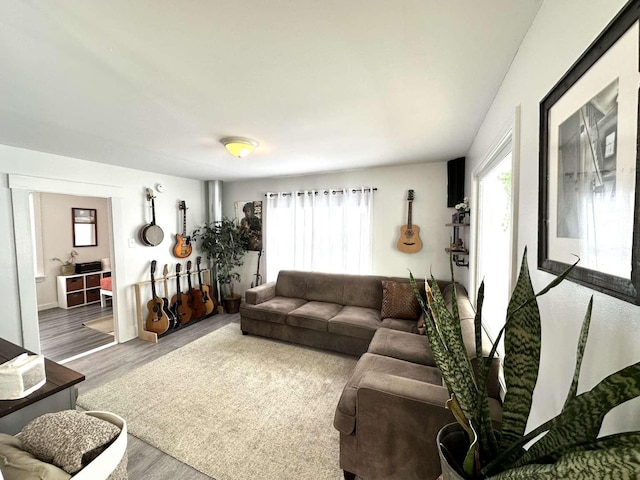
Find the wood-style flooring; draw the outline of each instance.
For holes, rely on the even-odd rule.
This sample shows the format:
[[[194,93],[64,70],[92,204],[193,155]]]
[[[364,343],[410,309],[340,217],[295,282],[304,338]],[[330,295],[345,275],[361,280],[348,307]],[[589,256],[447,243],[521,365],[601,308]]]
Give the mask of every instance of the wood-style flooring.
[[[114,342],[114,336],[83,326],[82,322],[112,315],[112,308],[109,301],[108,305],[103,308],[97,303],[69,309],[55,308],[38,312],[41,349],[41,353],[46,357],[57,362],[108,344]]]
[[[239,314],[230,315],[219,314],[189,326],[162,338],[155,344],[137,339],[108,348],[67,363],[66,366],[85,375],[86,379],[77,386],[80,394],[115,379],[136,368],[164,355],[230,323],[239,323]],[[210,477],[181,462],[133,436],[128,435],[128,472],[130,480],[209,480]]]

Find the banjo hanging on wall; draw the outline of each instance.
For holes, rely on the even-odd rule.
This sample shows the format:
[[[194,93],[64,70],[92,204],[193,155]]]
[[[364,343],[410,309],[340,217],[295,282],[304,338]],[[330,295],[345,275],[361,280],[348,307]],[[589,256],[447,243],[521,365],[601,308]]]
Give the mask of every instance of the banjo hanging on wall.
[[[154,201],[155,197],[151,188],[146,188],[146,200],[151,202],[152,219],[151,223],[141,227],[139,234],[141,242],[147,246],[156,246],[160,244],[164,237],[164,231],[156,224],[155,211],[155,206]]]

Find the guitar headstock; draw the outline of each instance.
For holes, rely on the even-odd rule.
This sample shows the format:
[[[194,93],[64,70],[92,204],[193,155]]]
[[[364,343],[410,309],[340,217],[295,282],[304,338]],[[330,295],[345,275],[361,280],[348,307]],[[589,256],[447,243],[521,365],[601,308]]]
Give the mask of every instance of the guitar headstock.
[[[153,193],[153,189],[151,188],[146,188],[146,195],[147,201],[150,201],[155,198],[154,194]]]
[[[196,265],[199,267],[201,264],[201,256],[197,256],[196,259]]]
[[[415,190],[412,189],[408,190],[407,200],[409,201],[413,201],[414,199],[414,191]]]
[[[179,204],[179,210],[185,210],[185,212],[188,208],[186,206],[186,201],[182,200]]]
[[[187,263],[186,270],[188,274],[189,274],[192,267],[192,263],[190,259]]]
[[[169,273],[168,265],[166,263],[163,268],[163,276],[166,281],[166,279]]]
[[[176,263],[175,269],[176,273],[176,275],[179,275],[181,271],[182,267],[180,263]]]

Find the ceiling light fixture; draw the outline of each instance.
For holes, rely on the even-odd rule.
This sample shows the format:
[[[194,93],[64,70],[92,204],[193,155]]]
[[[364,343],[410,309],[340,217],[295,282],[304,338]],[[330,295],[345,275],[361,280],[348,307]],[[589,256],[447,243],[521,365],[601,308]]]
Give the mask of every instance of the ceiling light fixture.
[[[242,137],[226,137],[219,140],[231,154],[239,158],[242,158],[250,154],[258,147],[259,143],[256,141],[248,138]]]

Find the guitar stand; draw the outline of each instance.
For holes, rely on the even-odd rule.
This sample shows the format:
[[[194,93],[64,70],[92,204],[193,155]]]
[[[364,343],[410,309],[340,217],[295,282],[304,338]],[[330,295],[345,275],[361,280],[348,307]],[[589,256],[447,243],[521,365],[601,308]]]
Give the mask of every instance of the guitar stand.
[[[138,324],[138,338],[154,343],[158,343],[158,339],[185,328],[189,326],[211,317],[218,313],[218,308],[214,309],[212,313],[196,319],[191,320],[185,324],[181,324],[176,328],[169,328],[166,332],[159,334],[145,330],[145,319],[143,309],[142,295],[141,292],[143,286],[152,284],[150,280],[134,284],[136,307],[136,312]],[[164,283],[164,297],[171,298],[169,294],[167,282],[170,279],[174,279],[177,275],[170,275],[161,280],[156,280],[157,283]],[[209,272],[209,269],[201,269],[202,273]],[[197,271],[189,273],[197,276]],[[187,273],[183,273],[180,277],[184,277]]]

